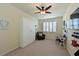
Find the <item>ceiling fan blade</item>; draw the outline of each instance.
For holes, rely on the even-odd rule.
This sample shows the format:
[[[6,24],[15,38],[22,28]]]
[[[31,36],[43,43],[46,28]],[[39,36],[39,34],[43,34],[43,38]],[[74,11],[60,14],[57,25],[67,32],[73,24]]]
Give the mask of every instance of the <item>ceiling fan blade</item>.
[[[51,12],[44,12],[47,13],[53,13]]]
[[[37,6],[36,7],[37,9],[41,11],[41,8]]]
[[[47,10],[51,8],[53,6],[49,5],[51,6],[49,6],[44,10]]]
[[[39,13],[41,12],[35,12],[35,14]]]

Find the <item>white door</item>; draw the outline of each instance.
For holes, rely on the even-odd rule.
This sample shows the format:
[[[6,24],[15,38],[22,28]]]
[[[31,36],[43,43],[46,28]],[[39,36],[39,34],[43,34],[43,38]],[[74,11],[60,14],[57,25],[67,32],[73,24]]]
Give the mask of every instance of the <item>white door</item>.
[[[31,43],[35,40],[35,26],[34,21],[25,17],[23,17],[20,22],[20,47],[24,47]]]

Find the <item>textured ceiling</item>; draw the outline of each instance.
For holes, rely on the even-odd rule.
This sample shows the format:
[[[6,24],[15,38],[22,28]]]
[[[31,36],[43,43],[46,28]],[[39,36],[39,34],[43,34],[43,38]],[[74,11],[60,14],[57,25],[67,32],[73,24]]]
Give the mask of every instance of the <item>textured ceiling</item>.
[[[48,10],[52,12],[52,14],[43,14],[45,15],[39,14],[34,14],[34,12],[39,11],[34,5],[35,4],[29,3],[13,3],[15,4],[11,4],[14,6],[28,14],[38,19],[51,18],[58,17],[59,16],[63,16],[65,12],[67,9],[67,7],[70,5],[67,3],[53,3],[55,4],[51,3],[53,4],[49,3],[51,4],[47,3],[39,4],[39,6],[43,6],[48,7],[46,6],[52,5],[52,7]]]

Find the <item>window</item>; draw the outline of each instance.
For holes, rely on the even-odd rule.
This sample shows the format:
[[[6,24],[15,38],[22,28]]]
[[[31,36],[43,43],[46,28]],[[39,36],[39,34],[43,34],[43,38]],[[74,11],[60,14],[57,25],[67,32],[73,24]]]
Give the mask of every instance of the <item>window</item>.
[[[43,31],[46,32],[56,32],[56,22],[55,21],[53,22],[43,22]]]
[[[73,22],[73,29],[79,29],[79,18],[76,18],[72,20]]]

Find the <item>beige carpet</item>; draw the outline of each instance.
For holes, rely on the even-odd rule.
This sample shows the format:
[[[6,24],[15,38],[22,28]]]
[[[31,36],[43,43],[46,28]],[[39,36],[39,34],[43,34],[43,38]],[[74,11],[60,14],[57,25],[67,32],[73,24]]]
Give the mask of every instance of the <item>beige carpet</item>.
[[[54,40],[40,40],[38,41],[39,40],[36,41],[24,48],[19,48],[5,55],[6,56],[69,56],[69,55],[68,51],[64,48],[60,46],[57,44],[56,43]]]

